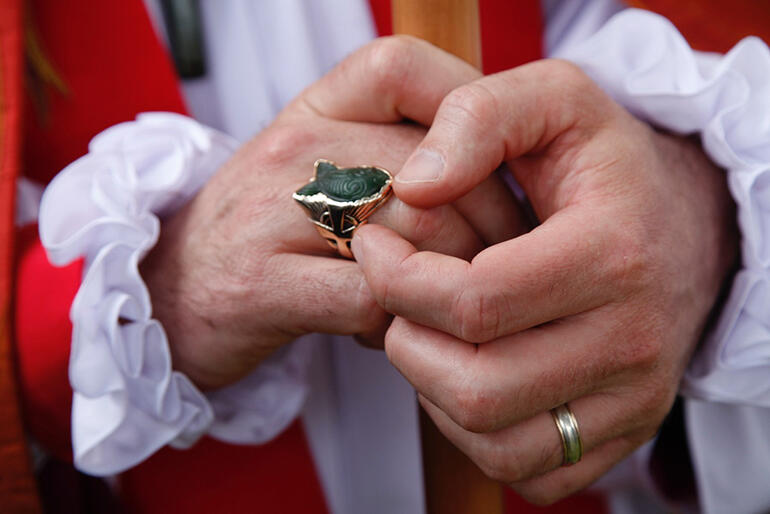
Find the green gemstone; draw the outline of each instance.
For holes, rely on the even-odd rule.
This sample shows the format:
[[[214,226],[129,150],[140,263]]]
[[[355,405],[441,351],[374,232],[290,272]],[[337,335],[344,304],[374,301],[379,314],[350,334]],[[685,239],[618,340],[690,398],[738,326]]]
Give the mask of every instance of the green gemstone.
[[[374,195],[381,191],[388,183],[390,179],[389,175],[384,171],[374,167],[364,167],[340,168],[328,161],[318,161],[315,180],[298,190],[296,194],[308,196],[321,192],[331,199],[344,202],[354,201]]]
[[[304,196],[311,196],[320,192],[321,192],[317,185],[316,181],[312,181],[295,192],[296,194]]]

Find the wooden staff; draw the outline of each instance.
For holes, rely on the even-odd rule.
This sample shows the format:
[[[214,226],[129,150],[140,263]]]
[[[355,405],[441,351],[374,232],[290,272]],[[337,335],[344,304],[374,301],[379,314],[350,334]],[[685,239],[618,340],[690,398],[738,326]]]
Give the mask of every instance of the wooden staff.
[[[502,490],[500,484],[488,478],[463,454],[442,435],[425,412],[421,410],[420,417],[427,514],[501,514],[503,510]],[[482,60],[478,0],[392,0],[393,27],[396,34],[407,34],[422,38],[447,51],[454,54],[480,69]]]
[[[480,69],[482,61],[479,16],[478,0],[392,0],[393,28],[395,34],[409,34],[425,40],[459,57]]]

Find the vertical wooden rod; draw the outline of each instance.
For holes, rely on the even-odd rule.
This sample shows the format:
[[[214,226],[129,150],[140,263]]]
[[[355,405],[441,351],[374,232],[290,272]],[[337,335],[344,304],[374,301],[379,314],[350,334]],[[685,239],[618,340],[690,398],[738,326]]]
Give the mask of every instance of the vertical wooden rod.
[[[394,33],[412,35],[425,40],[459,57],[480,69],[482,64],[481,42],[478,0],[392,0],[393,24]]]
[[[421,434],[427,514],[503,514],[502,490],[500,484],[486,477],[473,463],[443,436],[425,412],[420,410]],[[393,25],[395,34],[407,34],[422,38],[481,69],[482,60],[478,0],[392,0]]]

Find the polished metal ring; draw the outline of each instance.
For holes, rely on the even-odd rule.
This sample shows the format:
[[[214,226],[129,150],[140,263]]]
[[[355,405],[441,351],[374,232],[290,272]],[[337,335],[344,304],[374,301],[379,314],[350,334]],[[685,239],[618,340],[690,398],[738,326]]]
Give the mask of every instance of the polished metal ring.
[[[569,466],[579,462],[582,457],[583,451],[583,447],[577,420],[574,414],[567,405],[567,403],[555,408],[550,411],[560,435],[562,443],[563,453],[563,466]]]
[[[392,175],[383,168],[372,166],[359,166],[348,168],[341,168],[331,161],[319,158],[314,165],[315,173],[310,182],[295,192],[292,197],[309,213],[309,219],[316,227],[319,233],[341,256],[353,259],[350,244],[355,229],[366,223],[368,219],[381,205],[385,203],[391,194]]]

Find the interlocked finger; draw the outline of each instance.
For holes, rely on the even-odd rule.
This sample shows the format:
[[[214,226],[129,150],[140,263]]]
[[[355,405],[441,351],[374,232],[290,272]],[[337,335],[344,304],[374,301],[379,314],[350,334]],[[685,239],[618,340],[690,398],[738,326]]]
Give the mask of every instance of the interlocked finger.
[[[420,402],[442,433],[482,469],[487,475],[496,480],[507,483],[524,481],[544,474],[564,465],[564,454],[561,437],[551,413],[544,412],[514,425],[494,432],[477,433],[466,430],[453,421],[450,417],[422,395]],[[608,437],[614,437],[616,430],[607,428],[607,422],[622,422],[616,406],[600,395],[573,400],[569,405],[578,420],[580,438],[582,442],[584,455],[606,442]],[[582,465],[578,463],[571,467]]]

